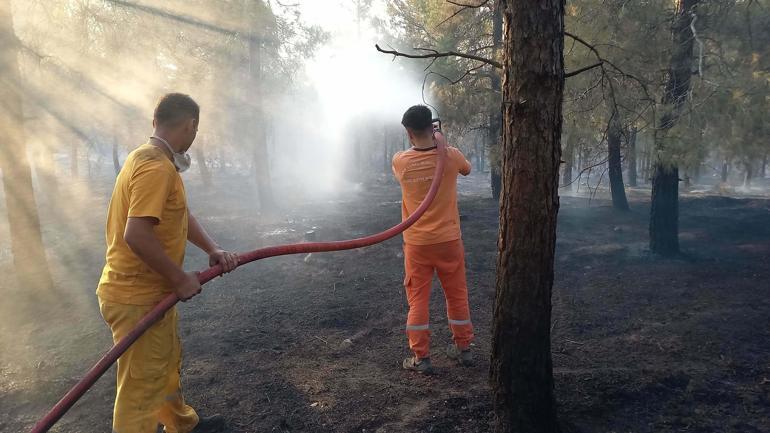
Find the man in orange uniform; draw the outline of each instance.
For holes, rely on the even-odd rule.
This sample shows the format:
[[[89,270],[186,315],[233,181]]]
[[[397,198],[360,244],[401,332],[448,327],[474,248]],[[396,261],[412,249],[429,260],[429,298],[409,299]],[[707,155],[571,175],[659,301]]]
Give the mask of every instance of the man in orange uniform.
[[[202,290],[196,274],[181,269],[187,240],[208,253],[210,265],[221,264],[226,272],[237,267],[237,256],[221,249],[188,211],[184,186],[179,173],[188,168],[190,161],[186,153],[195,139],[199,118],[199,107],[188,95],[173,93],[162,97],[155,110],[153,124],[155,131],[150,140],[129,154],[116,180],[109,207],[106,228],[107,249],[106,262],[97,290],[101,314],[111,329],[115,343],[125,337],[141,318],[170,293],[174,292],[182,300],[188,300]],[[176,309],[172,308],[137,340],[117,361],[117,390],[113,418],[113,433],[156,433],[158,424],[163,424],[166,433],[219,432],[225,423],[220,416],[199,418],[194,409],[185,403],[180,386],[181,348],[178,334]]]
[[[415,355],[404,360],[403,368],[421,373],[430,373],[432,369],[430,358],[429,304],[433,275],[437,273],[445,294],[449,326],[452,332],[454,344],[449,345],[448,355],[464,366],[472,364],[470,345],[474,337],[470,316],[465,270],[464,249],[461,236],[456,186],[458,174],[470,175],[471,165],[457,148],[448,147],[445,169],[439,190],[433,202],[424,215],[412,226],[404,232],[405,285],[409,307],[406,329],[410,347]],[[406,129],[412,148],[394,155],[392,165],[393,171],[402,188],[402,219],[406,219],[415,211],[427,194],[431,184],[438,157],[435,139],[444,140],[443,135],[435,136],[431,110],[427,106],[417,105],[408,109],[403,116],[402,124]]]

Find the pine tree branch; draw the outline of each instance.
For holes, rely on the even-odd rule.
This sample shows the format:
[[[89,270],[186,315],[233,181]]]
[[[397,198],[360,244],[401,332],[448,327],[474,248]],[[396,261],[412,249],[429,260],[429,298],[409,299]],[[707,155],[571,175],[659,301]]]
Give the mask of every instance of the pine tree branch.
[[[480,8],[489,3],[489,0],[484,0],[479,4],[466,4],[457,2],[450,0],[445,0],[449,3],[461,8],[457,10],[451,15],[436,25],[436,28],[440,27],[440,26],[449,21],[464,11],[470,9],[475,9]]]
[[[481,62],[493,66],[498,69],[502,69],[502,64],[496,61],[484,57],[471,54],[452,51],[442,52],[433,49],[425,48],[414,48],[418,51],[427,51],[430,53],[424,54],[413,54],[400,52],[396,50],[388,50],[382,49],[377,43],[375,47],[380,53],[391,54],[396,57],[402,57],[416,59],[433,59],[433,62],[425,69],[428,70],[435,60],[439,58],[454,57],[464,58]],[[601,58],[598,63],[581,68],[575,71],[565,72],[565,78],[571,77],[592,69],[602,66]]]
[[[480,56],[452,51],[440,52],[432,49],[418,48],[416,50],[431,51],[430,53],[424,54],[415,54],[403,53],[396,50],[383,50],[377,43],[375,47],[380,53],[391,54],[396,57],[403,57],[417,59],[434,59],[448,57],[453,57],[464,58],[477,61],[488,64],[500,69],[502,68],[502,64],[496,61]]]
[[[575,76],[592,69],[599,67],[603,65],[603,61],[602,63],[601,61],[596,63],[579,69],[574,71],[566,72],[565,71],[564,78],[567,78]]]

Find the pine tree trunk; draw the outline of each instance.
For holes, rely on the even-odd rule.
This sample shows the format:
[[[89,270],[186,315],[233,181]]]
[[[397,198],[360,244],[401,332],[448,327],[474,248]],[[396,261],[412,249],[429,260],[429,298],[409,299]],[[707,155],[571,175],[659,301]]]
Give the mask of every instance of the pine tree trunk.
[[[478,140],[474,140],[474,156],[473,160],[475,169],[478,172],[482,171],[481,170],[481,162],[483,154],[482,145],[481,147]]]
[[[507,0],[502,2],[505,27],[503,63],[503,101],[510,101],[503,104],[502,161],[503,186],[500,205],[500,224],[490,377],[493,394],[496,433],[553,433],[558,431],[554,396],[550,340],[551,304],[557,214],[559,206],[558,188],[564,76],[563,61],[564,0],[544,0],[533,2]]]
[[[40,193],[43,199],[50,208],[57,208],[60,204],[60,194],[58,186],[58,181],[56,177],[55,163],[53,153],[48,149],[44,147],[40,152],[35,169],[35,173],[39,183],[40,189]]]
[[[23,100],[21,95],[22,83],[19,70],[18,57],[20,44],[14,33],[10,0],[0,0],[0,102],[0,163],[10,232],[11,250],[16,271],[22,292],[33,295],[46,294],[54,287],[49,269],[42,237],[37,206],[35,201],[31,170],[27,154],[24,126]]]
[[[252,91],[250,108],[254,114],[255,118],[250,127],[251,131],[249,135],[253,140],[253,164],[259,197],[260,209],[262,213],[274,213],[275,202],[272,190],[269,161],[269,154],[267,146],[267,117],[265,111],[265,91],[263,83],[262,46],[263,41],[259,34],[260,28],[253,28],[249,40],[249,87]],[[260,2],[253,2],[257,8],[264,7]],[[257,23],[252,25],[256,27],[260,27]],[[262,13],[259,9],[256,13]]]
[[[701,175],[701,167],[702,163],[701,162],[697,162],[694,166],[692,170],[693,175],[692,176],[692,182],[697,185],[699,183]]]
[[[637,151],[636,147],[637,129],[634,125],[628,129],[628,148],[627,153],[628,175],[628,183],[630,187],[638,187],[637,172]]]
[[[678,193],[679,173],[677,167],[658,163],[654,168],[652,189],[653,195],[650,226],[650,250],[663,255],[673,255],[679,252],[678,229],[678,218],[672,218],[671,215],[678,215]],[[653,236],[652,227],[655,227],[655,236]]]
[[[198,146],[193,147],[196,161],[199,168],[200,172],[201,179],[205,189],[210,189],[212,185],[211,178],[211,174],[207,164],[204,151],[201,145],[204,143],[198,143]]]
[[[751,163],[752,162],[748,162],[744,164],[745,167],[744,182],[743,186],[746,188],[750,187],[753,179],[753,167]]]
[[[71,175],[73,179],[78,177],[79,173],[79,155],[77,142],[73,140],[70,151],[71,151],[70,158],[70,167]]]
[[[568,133],[565,137],[564,149],[562,158],[564,162],[562,174],[562,180],[561,185],[564,186],[568,185],[572,182],[574,159],[574,145],[572,135]]]
[[[728,160],[724,159],[722,164],[721,175],[721,179],[722,183],[726,183],[728,180],[729,168],[729,164]]]
[[[118,146],[118,142],[116,137],[113,137],[112,155],[113,163],[114,168],[116,176],[118,175],[121,169],[121,163],[120,165]]]
[[[673,256],[679,254],[678,229],[678,169],[676,161],[660,159],[665,150],[664,143],[667,133],[678,121],[682,112],[690,89],[691,71],[694,41],[690,26],[694,9],[699,0],[679,0],[676,5],[676,15],[672,30],[673,44],[668,76],[663,99],[663,113],[655,137],[656,159],[652,185],[652,200],[650,224],[650,249],[653,253],[665,256]]]
[[[501,174],[500,141],[502,123],[500,105],[493,105],[490,114],[489,141],[490,153],[490,180],[493,199],[500,200],[502,176]],[[497,58],[503,41],[503,18],[501,9],[504,2],[499,0],[495,4],[493,19],[493,33],[494,57]],[[490,84],[494,98],[500,101],[502,97],[501,82],[501,78],[498,71],[493,70],[490,77]]]
[[[391,162],[389,156],[389,143],[387,130],[385,126],[383,126],[383,140],[381,146],[383,150],[383,156],[382,163],[383,173],[387,174],[390,172]]]
[[[613,207],[618,210],[627,211],[629,207],[625,192],[625,188],[622,175],[621,144],[621,128],[618,111],[614,109],[609,120],[607,142],[608,140],[608,155],[609,177],[611,194]]]

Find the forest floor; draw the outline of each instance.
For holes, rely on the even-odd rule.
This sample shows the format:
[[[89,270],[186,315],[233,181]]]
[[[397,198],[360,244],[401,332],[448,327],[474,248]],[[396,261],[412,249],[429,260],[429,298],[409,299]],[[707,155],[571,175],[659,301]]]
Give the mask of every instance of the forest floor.
[[[649,190],[630,190],[631,213],[615,212],[606,201],[562,196],[553,294],[552,343],[556,396],[561,424],[565,432],[770,432],[770,199],[683,195],[681,202],[681,258],[668,260],[651,257],[646,250]],[[460,198],[477,361],[473,368],[456,367],[441,353],[450,340],[440,287],[437,282],[431,306],[435,375],[426,377],[400,370],[400,362],[408,353],[403,329],[407,310],[403,287],[403,259],[400,239],[356,251],[275,258],[247,266],[206,286],[203,295],[180,306],[184,350],[183,383],[187,400],[203,414],[222,413],[229,421],[228,432],[393,432],[472,433],[491,432],[491,404],[488,377],[498,212],[481,176],[461,180]],[[103,260],[102,223],[109,187],[89,194],[93,215],[73,219],[83,230],[59,230],[61,215],[44,212],[43,219],[61,306],[32,313],[3,298],[0,315],[0,432],[26,431],[110,345],[109,334],[98,313],[93,292]],[[209,192],[188,184],[191,206],[220,243],[236,251],[300,240],[312,229],[320,240],[343,239],[376,232],[399,221],[400,196],[396,185],[385,178],[337,200],[309,200],[267,223],[243,197],[251,187],[233,182]],[[77,433],[109,432],[115,377],[112,369],[52,431]],[[205,267],[201,253],[189,251],[188,268]],[[10,257],[0,255],[1,272],[10,276]]]

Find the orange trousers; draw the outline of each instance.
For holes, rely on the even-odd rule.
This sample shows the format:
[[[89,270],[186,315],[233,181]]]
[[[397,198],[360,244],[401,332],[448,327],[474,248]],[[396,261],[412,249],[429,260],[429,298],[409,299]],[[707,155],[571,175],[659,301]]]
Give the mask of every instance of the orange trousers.
[[[464,250],[462,239],[431,245],[416,245],[404,244],[405,272],[406,276],[404,281],[409,307],[406,330],[410,348],[419,359],[430,357],[430,342],[429,309],[431,290],[434,273],[437,273],[445,295],[449,327],[453,335],[453,341],[461,350],[468,349],[474,337],[470,316],[467,285],[466,280]]]

